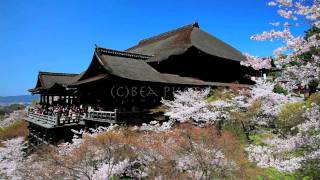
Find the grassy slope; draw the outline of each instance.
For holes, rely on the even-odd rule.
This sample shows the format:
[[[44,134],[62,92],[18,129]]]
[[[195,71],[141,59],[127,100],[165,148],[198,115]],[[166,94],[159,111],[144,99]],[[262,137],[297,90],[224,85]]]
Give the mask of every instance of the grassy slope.
[[[0,140],[4,140],[13,138],[18,137],[26,137],[28,133],[28,129],[27,126],[28,126],[27,122],[21,120],[9,126],[4,128],[0,128]]]

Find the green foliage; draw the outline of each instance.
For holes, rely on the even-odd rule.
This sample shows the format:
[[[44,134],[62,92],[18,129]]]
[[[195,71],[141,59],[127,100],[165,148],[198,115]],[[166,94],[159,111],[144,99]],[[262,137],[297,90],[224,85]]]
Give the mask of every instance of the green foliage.
[[[34,106],[41,104],[40,103],[40,101],[38,100],[32,100],[32,101],[31,105]]]
[[[315,26],[313,26],[313,27],[306,31],[305,34],[305,39],[307,39],[313,35],[316,34],[320,34],[320,28],[319,28]]]
[[[262,140],[267,138],[271,138],[272,136],[272,134],[268,133],[265,133],[261,134],[256,134],[250,135],[250,139],[252,144],[257,145],[262,145],[264,144]]]
[[[4,140],[21,136],[26,136],[28,132],[27,125],[27,123],[25,121],[21,120],[22,121],[17,121],[17,122],[11,125],[4,128],[0,128],[0,140]]]
[[[274,94],[275,93],[287,95],[288,93],[289,92],[282,87],[283,86],[277,85],[276,85],[273,90]]]
[[[20,110],[25,108],[25,106],[21,104],[12,104],[8,106],[6,106],[6,110],[7,109],[11,111]]]
[[[297,58],[303,59],[306,62],[310,61],[311,59],[312,61],[312,56],[315,55],[320,55],[320,51],[319,48],[314,47],[309,49],[311,50],[309,51],[304,53],[298,56]],[[320,28],[318,28],[314,26],[314,27],[311,28],[305,32],[305,39],[307,39],[312,36],[316,34],[317,34],[317,38],[320,39],[320,35],[319,37],[320,32]]]
[[[292,129],[291,128],[303,122],[304,120],[303,115],[305,111],[305,103],[303,102],[296,102],[294,103],[289,103],[283,106],[279,115],[275,122],[276,126],[281,129],[285,132],[288,132]]]
[[[309,106],[313,103],[318,104],[316,105],[320,105],[320,93],[315,93],[313,94],[308,98],[306,102],[308,105]]]
[[[22,122],[23,121],[19,121],[9,126],[2,128],[0,128],[0,134],[4,132],[5,132],[9,131],[14,130],[19,127],[21,126]]]
[[[299,66],[304,65],[308,62],[312,61],[313,60],[312,56],[315,55],[320,55],[320,51],[319,48],[313,47],[311,47],[309,51],[299,55],[296,57],[296,61],[293,61],[288,65],[292,66],[294,65]],[[307,31],[305,33],[305,38],[306,40],[310,37],[316,34],[318,34],[317,38],[319,39],[320,38],[319,33],[320,35],[320,29],[316,27],[312,27]]]
[[[295,175],[293,174],[281,172],[273,168],[267,168],[265,172],[265,176],[263,177],[259,177],[256,179],[262,180],[266,179],[271,180],[295,180],[297,179]]]
[[[312,56],[315,55],[319,55],[319,49],[314,48],[310,48],[310,51],[297,56],[298,59],[302,59],[303,61],[304,62],[299,62],[295,61],[290,63],[290,65],[297,65],[299,66],[304,65],[307,63],[305,62],[309,62],[313,59]]]
[[[312,56],[312,55],[307,54],[309,53],[305,53],[303,54],[298,56],[296,60],[297,61],[292,61],[288,64],[291,66],[300,66],[298,67],[305,65],[306,63],[305,61],[310,60]],[[303,59],[304,61],[299,61],[299,59]]]
[[[270,71],[272,72],[268,72],[267,76],[276,77],[282,76],[280,75],[282,74],[281,71]]]
[[[311,82],[308,83],[308,85],[310,88],[312,87],[316,87],[315,88],[319,85],[319,80],[317,79],[313,79],[309,81]]]
[[[310,161],[306,164],[303,164],[303,166],[300,171],[299,169],[296,173],[297,179],[309,180],[318,179],[320,176],[319,166],[320,162],[319,160],[314,160],[316,161]]]
[[[229,131],[233,134],[234,134],[237,139],[240,143],[240,144],[245,145],[247,143],[247,139],[244,131],[239,121],[226,121],[224,124],[224,125],[223,129],[227,131]]]
[[[308,85],[310,92],[311,93],[315,93],[319,84],[319,79],[313,79],[309,81]]]
[[[2,117],[6,114],[8,113],[4,110],[2,109],[0,109],[0,110],[0,114]]]
[[[249,106],[245,112],[234,111],[230,112],[231,114],[232,119],[233,119],[242,123],[242,125],[246,126],[248,129],[251,124],[252,126],[252,122],[251,120],[256,117],[261,108],[262,102],[259,100],[255,100],[257,101],[253,101],[250,106]]]
[[[217,89],[213,90],[211,95],[209,96],[207,100],[209,101],[207,102],[212,102],[218,100],[226,100],[230,99],[234,97],[234,93],[230,91],[226,91],[222,89]]]

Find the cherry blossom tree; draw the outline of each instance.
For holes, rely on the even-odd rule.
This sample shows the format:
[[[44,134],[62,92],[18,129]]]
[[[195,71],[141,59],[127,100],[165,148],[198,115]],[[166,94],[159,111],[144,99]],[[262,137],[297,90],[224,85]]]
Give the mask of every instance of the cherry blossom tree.
[[[259,102],[259,110],[248,120],[252,124],[268,126],[278,115],[283,105],[289,103],[302,101],[302,98],[292,96],[291,94],[286,95],[273,92],[274,86],[277,84],[272,82],[267,82],[261,79],[257,79],[255,85],[248,90],[234,91],[230,91],[224,90],[224,93],[229,93],[233,95],[229,98],[223,99],[217,99],[213,101],[208,101],[208,97],[210,96],[210,89],[199,90],[191,89],[182,92],[178,92],[174,95],[175,99],[171,101],[169,100],[162,100],[163,103],[168,109],[165,114],[172,120],[168,122],[172,127],[174,121],[183,122],[190,121],[199,126],[206,124],[211,124],[235,118],[233,115],[238,112],[248,112],[248,109]],[[153,125],[149,126],[149,129],[161,127],[156,123]],[[171,128],[168,125],[166,129]]]
[[[272,59],[270,58],[261,58],[253,56],[247,53],[242,54],[246,57],[246,60],[240,62],[240,64],[247,67],[251,67],[256,70],[267,69],[271,69],[272,67]]]
[[[224,172],[230,172],[238,170],[239,168],[236,163],[231,160],[227,160],[223,152],[217,149],[207,147],[202,144],[198,144],[194,142],[190,141],[187,149],[187,153],[183,153],[177,157],[177,169],[181,171],[185,171],[192,174],[194,178],[199,179],[210,179],[216,177]]]
[[[174,94],[174,100],[162,100],[163,105],[167,107],[168,111],[164,114],[172,120],[170,121],[185,122],[190,121],[199,126],[206,124],[212,124],[224,120],[228,118],[228,113],[226,113],[225,108],[229,107],[229,104],[224,101],[217,101],[209,102],[208,100],[211,90],[210,88],[207,88],[200,90],[190,88],[185,91],[179,91]]]
[[[275,49],[273,53],[275,57],[275,65],[282,70],[282,76],[276,79],[277,82],[281,82],[287,90],[297,89],[298,85],[306,86],[312,79],[319,78],[319,67],[320,63],[319,53],[312,54],[309,58],[304,58],[303,55],[316,49],[319,51],[320,39],[319,33],[304,37],[303,35],[295,36],[291,33],[291,28],[299,25],[298,22],[303,23],[308,22],[312,28],[320,28],[320,4],[319,0],[277,0],[269,2],[269,5],[278,8],[277,13],[286,20],[283,22],[270,23],[278,29],[273,29],[269,31],[264,31],[263,33],[252,36],[251,39],[258,41],[269,41],[282,40],[283,46]],[[267,68],[268,61],[248,55],[246,55],[248,60],[241,63],[241,65],[250,66],[255,69],[259,69],[263,67]],[[284,27],[281,31],[280,27]]]
[[[26,116],[26,111],[24,110],[17,110],[9,114],[9,116],[4,118],[4,119],[0,121],[0,128],[4,128],[9,126],[17,122],[18,121],[23,120]]]
[[[260,167],[264,168],[271,167],[275,168],[281,171],[286,171],[291,172],[296,170],[302,168],[304,164],[308,163],[309,161],[320,160],[319,145],[320,147],[320,106],[314,105],[306,111],[305,116],[306,120],[302,123],[293,128],[299,131],[294,135],[289,134],[284,137],[279,137],[275,135],[271,138],[264,139],[264,145],[251,145],[246,149],[249,154],[249,159],[252,161],[256,161]]]
[[[278,68],[282,69],[282,73],[280,77],[276,78],[276,82],[280,84],[290,92],[300,86],[305,86],[313,80],[319,77],[319,52],[320,38],[319,33],[308,34],[304,37],[303,35],[295,36],[291,33],[291,28],[297,26],[299,22],[308,22],[313,29],[319,28],[320,8],[320,2],[317,0],[308,1],[304,0],[277,0],[269,2],[269,5],[278,8],[278,14],[287,20],[284,22],[276,22],[271,24],[279,28],[282,26],[283,30],[276,30],[266,31],[260,34],[251,37],[253,40],[262,41],[270,40],[268,41],[282,40],[284,45],[274,50],[275,64]],[[248,146],[247,150],[251,161],[257,162],[258,166],[264,168],[273,167],[280,171],[291,172],[304,168],[304,165],[314,161],[319,161],[319,106],[315,105],[308,108],[304,115],[304,121],[285,134],[278,134],[271,132],[272,136],[263,140],[263,145],[256,145],[252,144]],[[251,90],[252,100],[256,97],[266,99],[262,104],[261,111],[267,118],[276,119],[283,104],[296,101],[294,99],[274,94],[271,96],[264,92],[269,92],[273,86],[268,86],[271,88],[267,91],[255,90]],[[262,120],[258,117],[255,117],[258,121]],[[271,121],[263,121],[267,124]]]
[[[162,103],[170,110],[165,113],[165,115],[166,115],[170,117],[170,118],[179,122],[185,122],[191,120],[196,122],[203,121],[208,121],[210,120],[212,116],[211,117],[208,107],[207,108],[208,104],[205,100],[209,96],[210,92],[210,89],[197,90],[190,88],[185,91],[178,91],[178,92],[174,94],[174,99],[173,101],[167,100],[162,100]]]

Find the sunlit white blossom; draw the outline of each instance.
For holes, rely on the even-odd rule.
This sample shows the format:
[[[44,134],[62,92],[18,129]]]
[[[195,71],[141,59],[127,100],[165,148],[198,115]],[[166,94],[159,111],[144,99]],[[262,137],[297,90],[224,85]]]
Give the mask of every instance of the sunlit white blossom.
[[[22,164],[24,157],[25,154],[23,150],[24,150],[26,146],[25,147],[24,138],[22,137],[12,139],[1,142],[3,143],[3,147],[0,147],[0,169],[1,173],[5,173],[3,174],[11,179],[23,179],[19,175],[17,171],[18,167]]]

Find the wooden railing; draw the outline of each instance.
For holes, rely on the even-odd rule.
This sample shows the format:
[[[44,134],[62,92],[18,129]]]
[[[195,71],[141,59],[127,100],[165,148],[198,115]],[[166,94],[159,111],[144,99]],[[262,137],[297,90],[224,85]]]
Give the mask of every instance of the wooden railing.
[[[57,117],[53,116],[39,114],[31,112],[28,112],[28,118],[31,120],[38,121],[39,123],[48,124],[53,126],[56,125],[57,121]]]
[[[35,113],[31,111],[28,112],[28,117],[29,121],[35,122],[46,127],[55,127],[62,126],[70,124],[77,124],[82,120],[94,121],[99,122],[103,122],[107,123],[112,124],[117,122],[117,111],[116,109],[113,111],[92,111],[88,112],[87,116],[79,118],[81,117],[78,115],[74,115],[70,117],[66,116],[63,116],[56,114],[52,116]]]
[[[111,123],[115,123],[117,119],[117,109],[113,110],[115,111],[92,111],[88,112],[88,115],[86,119],[94,121],[104,122]]]
[[[28,112],[28,118],[31,120],[36,121],[40,123],[49,125],[54,126],[61,126],[69,124],[75,124],[79,123],[80,119],[80,116],[78,115],[74,115],[71,117],[66,117],[57,115],[59,114],[53,115],[54,116],[40,114],[32,112]]]
[[[59,117],[57,123],[58,127],[60,125],[72,124],[76,124],[79,123],[80,119],[80,116],[78,115],[73,115],[70,117],[66,116],[62,117]]]

